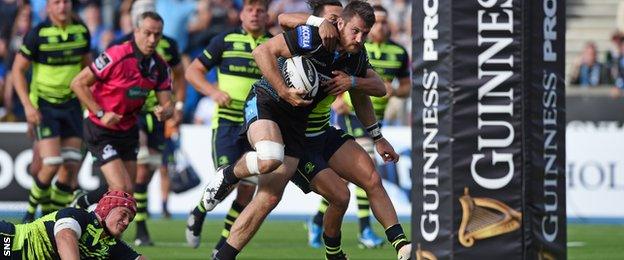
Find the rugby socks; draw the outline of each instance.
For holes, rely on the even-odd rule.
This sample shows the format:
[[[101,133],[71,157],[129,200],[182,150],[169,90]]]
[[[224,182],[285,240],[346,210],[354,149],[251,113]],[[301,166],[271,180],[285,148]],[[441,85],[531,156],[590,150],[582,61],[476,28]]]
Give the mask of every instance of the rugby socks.
[[[329,202],[323,198],[320,203],[319,208],[316,214],[313,218],[312,220],[314,224],[315,224],[322,227],[323,225],[323,221],[324,215],[329,205]]]
[[[147,235],[147,230],[145,222],[148,216],[147,211],[148,202],[147,191],[147,184],[135,184],[134,189],[134,197],[137,203],[137,211],[136,215],[134,219],[137,225],[137,237]]]
[[[57,182],[52,186],[51,193],[51,206],[53,210],[59,210],[68,206],[72,202],[73,198],[73,190],[69,185]]]
[[[233,164],[226,166],[223,171],[224,177],[224,182],[226,182],[228,184],[233,185],[239,182],[240,179],[234,174],[234,164]]]
[[[105,184],[101,185],[96,189],[89,192],[88,193],[77,198],[77,200],[76,207],[86,209],[90,206],[99,202],[99,201],[108,190],[108,185]]]
[[[29,204],[27,208],[27,213],[34,215],[36,211],[38,205],[42,205],[42,213],[43,211],[43,204],[48,202],[50,198],[50,185],[45,185],[40,182],[37,178],[34,178],[35,182],[33,186],[31,187],[29,195]]]
[[[363,233],[364,229],[370,227],[370,204],[365,191],[361,188],[356,186],[355,191],[357,204],[358,206],[357,216],[359,220],[359,227],[360,233]]]
[[[225,218],[224,225],[224,227],[221,233],[221,237],[217,244],[215,245],[215,249],[218,249],[222,247],[225,243],[230,234],[230,230],[233,224],[245,207],[235,201],[232,204],[232,205]]]
[[[397,223],[397,224],[394,225],[388,228],[385,232],[388,240],[392,245],[395,249],[397,251],[402,247],[410,243],[407,239],[405,235],[401,225]]]
[[[213,259],[218,260],[226,260],[235,259],[238,254],[240,251],[237,249],[233,247],[228,243],[226,242],[218,251]]]
[[[343,254],[341,247],[341,235],[339,234],[335,237],[330,237],[323,233],[323,239],[325,247],[326,258],[329,259],[334,259],[339,255]]]
[[[163,215],[165,218],[169,218],[171,217],[170,213],[168,209],[168,202],[167,200],[163,200],[162,203],[162,207]]]

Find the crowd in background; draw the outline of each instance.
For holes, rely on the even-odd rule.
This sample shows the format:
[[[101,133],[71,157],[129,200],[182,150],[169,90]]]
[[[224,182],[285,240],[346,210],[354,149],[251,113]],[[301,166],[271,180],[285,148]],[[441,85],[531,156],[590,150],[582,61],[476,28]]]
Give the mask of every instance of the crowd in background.
[[[570,84],[582,87],[613,86],[619,89],[624,89],[624,35],[618,31],[612,34],[610,48],[604,52],[604,58],[600,57],[600,52],[597,48],[595,42],[587,42],[583,48],[582,52],[574,61],[571,71],[569,80]]]
[[[229,28],[240,26],[239,12],[242,7],[242,0],[73,0],[74,12],[89,29],[91,36],[91,52],[94,57],[105,49],[114,40],[132,31],[131,7],[142,2],[155,2],[157,11],[163,18],[165,22],[163,33],[177,41],[185,67],[207,46],[213,36]],[[47,0],[0,0],[0,94],[0,122],[16,122],[25,121],[24,113],[11,82],[10,71],[14,57],[21,45],[23,38],[30,29],[46,19],[45,5]],[[391,29],[391,39],[405,47],[411,54],[411,19],[405,19],[411,17],[411,2],[407,0],[368,0],[372,4],[381,4],[388,10]],[[188,84],[184,110],[184,123],[209,123],[213,106],[209,97],[203,97]],[[310,12],[306,0],[272,0],[269,6],[269,31],[274,35],[282,31],[277,24],[277,17],[280,13],[291,12]],[[390,101],[386,124],[406,125],[409,117],[409,101],[396,99]],[[216,72],[212,71],[207,77],[216,82]]]

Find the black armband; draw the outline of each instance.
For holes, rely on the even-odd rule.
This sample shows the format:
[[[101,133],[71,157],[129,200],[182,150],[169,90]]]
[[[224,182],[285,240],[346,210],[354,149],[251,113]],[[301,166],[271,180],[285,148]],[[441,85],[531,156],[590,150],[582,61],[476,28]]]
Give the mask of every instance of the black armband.
[[[373,140],[375,142],[383,138],[381,131],[381,128],[379,122],[377,122],[372,125],[367,127],[366,126],[366,131],[367,131],[369,135]]]

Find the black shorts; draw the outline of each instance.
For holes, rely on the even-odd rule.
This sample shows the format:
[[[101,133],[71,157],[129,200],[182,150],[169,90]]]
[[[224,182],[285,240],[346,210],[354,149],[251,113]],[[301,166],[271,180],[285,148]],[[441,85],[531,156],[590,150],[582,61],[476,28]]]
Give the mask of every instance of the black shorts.
[[[87,118],[84,120],[84,124],[85,141],[88,149],[94,158],[94,165],[98,167],[108,162],[118,158],[124,161],[136,161],[138,152],[138,129],[136,126],[126,131],[117,131],[100,127]]]
[[[15,225],[11,223],[0,220],[0,243],[2,246],[2,252],[0,255],[0,259],[22,259],[21,250],[17,251],[11,250],[15,239]]]
[[[78,99],[74,98],[60,104],[56,104],[50,103],[43,99],[39,98],[38,101],[38,108],[42,116],[40,124],[36,128],[36,135],[38,140],[48,138],[59,137],[63,139],[71,137],[83,138],[82,119],[82,111],[80,103]]]
[[[302,158],[305,136],[305,130],[307,123],[307,118],[309,113],[308,109],[301,107],[296,107],[290,110],[286,109],[288,106],[277,104],[280,102],[287,102],[283,100],[278,100],[261,87],[253,87],[245,103],[244,112],[245,122],[240,137],[244,143],[248,143],[246,133],[253,122],[259,119],[265,119],[270,120],[278,124],[285,147],[285,155],[297,158]]]
[[[138,120],[137,124],[140,130],[145,132],[147,136],[147,143],[148,147],[162,153],[165,148],[164,126],[164,122],[158,121],[155,115],[151,112],[141,112],[138,117]]]
[[[335,152],[348,140],[353,140],[353,137],[341,130],[333,127],[330,127],[321,135],[313,137],[307,137],[305,145],[306,149],[303,156],[300,160],[295,173],[291,179],[291,181],[299,187],[305,194],[311,192],[310,184],[319,172],[329,167],[328,162]]]
[[[220,118],[219,121],[219,127],[212,129],[212,158],[214,167],[217,168],[225,165],[229,165],[234,163],[247,151],[251,149],[248,144],[248,142],[244,142],[239,136],[243,127],[242,125],[237,125]]]

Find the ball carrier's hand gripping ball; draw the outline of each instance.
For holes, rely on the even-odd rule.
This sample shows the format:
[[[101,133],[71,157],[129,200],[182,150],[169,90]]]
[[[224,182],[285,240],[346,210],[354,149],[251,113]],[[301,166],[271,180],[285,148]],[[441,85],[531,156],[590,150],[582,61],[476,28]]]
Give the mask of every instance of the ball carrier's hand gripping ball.
[[[308,58],[301,56],[297,56],[286,59],[282,70],[282,74],[286,83],[289,88],[303,89],[307,91],[307,94],[302,98],[307,99],[311,99],[315,97],[317,93],[320,84],[318,75],[313,63]]]

